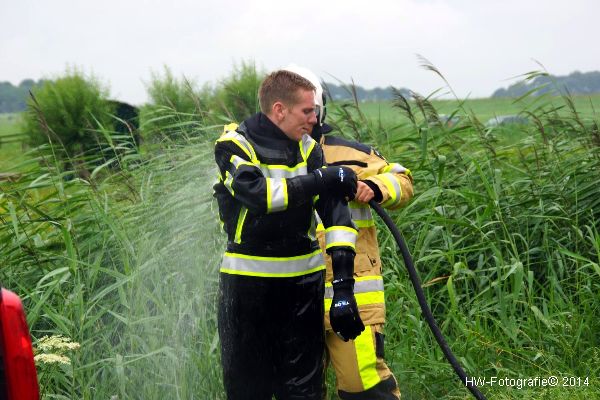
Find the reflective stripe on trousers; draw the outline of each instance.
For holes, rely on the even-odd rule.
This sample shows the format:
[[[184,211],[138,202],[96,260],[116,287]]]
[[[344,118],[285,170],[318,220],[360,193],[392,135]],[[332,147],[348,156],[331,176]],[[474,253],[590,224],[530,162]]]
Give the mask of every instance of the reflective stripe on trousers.
[[[396,381],[384,358],[384,343],[382,325],[367,325],[364,330],[355,340],[344,342],[332,331],[326,332],[326,341],[329,358],[335,370],[339,398],[346,400],[370,400],[374,399],[389,400],[399,400],[400,394]]]
[[[356,301],[358,306],[369,304],[377,304],[384,303],[384,289],[383,278],[380,276],[370,276],[366,277],[359,277],[355,279],[354,292]],[[327,281],[325,289],[325,309],[327,313],[331,306],[333,295],[333,288],[331,283]]]

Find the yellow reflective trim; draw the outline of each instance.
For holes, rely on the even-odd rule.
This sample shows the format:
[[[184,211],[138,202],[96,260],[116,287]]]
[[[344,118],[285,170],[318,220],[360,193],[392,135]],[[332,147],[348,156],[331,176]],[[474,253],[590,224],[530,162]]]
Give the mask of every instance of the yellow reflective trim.
[[[287,196],[287,180],[284,178],[265,178],[266,182],[266,193],[267,213],[282,211],[287,209],[287,205],[288,201]]]
[[[383,291],[379,291],[375,292],[357,293],[356,292],[355,297],[358,306],[368,305],[373,304],[381,304],[385,303],[385,297]],[[331,307],[332,299],[330,298],[325,298],[325,309],[327,313]]]
[[[356,240],[358,233],[354,228],[350,227],[336,225],[330,227],[325,230],[325,235],[326,249],[336,246],[348,246],[354,249]]]
[[[270,213],[272,208],[272,192],[271,179],[266,178],[266,187],[267,213]]]
[[[274,278],[281,277],[293,277],[305,275],[325,269],[325,265],[323,264],[308,270],[296,272],[284,273],[264,273],[243,271],[221,268],[220,271],[221,272],[234,275],[239,275],[261,277],[270,277]]]
[[[380,381],[376,366],[377,362],[377,358],[375,348],[373,335],[371,327],[367,327],[354,341],[354,344],[357,358],[359,374],[363,385],[364,390],[367,390],[379,383]]]
[[[298,164],[292,167],[286,166],[287,165],[267,164],[261,163],[260,166],[269,169],[277,169],[291,171],[295,171],[300,168],[308,165],[307,164],[304,160]]]
[[[321,223],[319,223],[316,228],[316,229],[318,232],[323,231],[325,230],[324,225]]]
[[[385,297],[383,291],[374,292],[359,293],[355,295],[358,306],[370,304],[376,304],[385,303]]]
[[[241,143],[238,139],[232,138],[228,139],[229,140],[230,140],[237,144],[239,148],[241,148],[244,152],[251,160],[254,159],[254,158],[250,151],[243,145]]]
[[[382,204],[382,206],[387,207],[395,204],[400,202],[402,193],[401,194],[402,189],[399,182],[397,182],[393,174],[387,173],[386,174],[378,175],[377,177],[382,180],[387,188],[390,195],[390,199],[389,199]],[[394,181],[391,180],[394,179]]]
[[[307,158],[304,152],[304,135],[303,137],[299,142],[299,148],[301,155],[301,156],[303,160],[307,160]]]
[[[396,191],[395,185],[391,181],[389,177],[387,174],[383,174],[378,176],[384,183],[386,186],[389,192],[390,196],[390,200],[395,201],[398,195]]]
[[[299,142],[299,147],[303,160],[307,160],[314,147],[316,143],[316,141],[310,137],[310,135],[305,134]],[[307,141],[308,143],[309,141],[309,146],[306,152],[304,148]]]
[[[330,228],[325,229],[325,232],[338,231],[338,230],[343,231],[347,231],[353,233],[357,235],[358,233],[354,228],[343,226],[335,225],[337,226],[328,227]]]
[[[232,164],[236,167],[236,170],[239,166],[240,165],[248,165],[252,167],[256,167],[256,165],[250,162],[245,160],[235,154],[231,156],[229,161]]]
[[[225,252],[224,254],[229,257],[253,260],[272,261],[298,260],[308,259],[317,254],[321,253],[320,249],[310,253],[297,256],[285,257],[256,256],[236,253]]]
[[[354,277],[356,283],[357,282],[370,281],[377,280],[383,280],[382,276],[377,275],[373,275],[371,276]],[[325,285],[327,287],[332,287],[332,283],[330,282],[326,282]]]
[[[239,275],[273,277],[300,276],[312,272],[322,270],[325,266],[322,253],[319,248],[311,253],[297,256],[285,257],[280,257],[258,256],[235,253],[225,252],[220,268],[221,272]]]
[[[367,276],[359,277],[355,278],[355,282],[367,281],[374,280],[383,280],[382,276],[376,275],[372,275],[374,276]]]
[[[245,145],[238,139],[233,136],[244,137],[235,131],[228,131],[227,134],[219,138],[216,142],[232,141],[249,157],[252,162],[258,163],[258,159],[255,154],[254,150],[250,144]],[[243,140],[245,141],[245,137]]]
[[[239,126],[237,123],[229,123],[231,124],[224,125],[223,134],[227,133],[229,131],[236,131]]]
[[[386,173],[390,172],[393,173],[411,175],[410,170],[409,170],[400,164],[396,163],[392,163],[384,167],[381,171],[382,173]]]
[[[346,246],[355,249],[355,243],[349,242],[334,242],[326,245],[326,249],[329,249],[330,247],[341,246]]]
[[[357,227],[358,228],[365,228],[374,227],[375,225],[375,221],[373,220],[355,220],[353,221]]]
[[[239,214],[238,219],[234,241],[236,243],[241,243],[241,237],[242,229],[248,210],[246,207],[242,207]]]

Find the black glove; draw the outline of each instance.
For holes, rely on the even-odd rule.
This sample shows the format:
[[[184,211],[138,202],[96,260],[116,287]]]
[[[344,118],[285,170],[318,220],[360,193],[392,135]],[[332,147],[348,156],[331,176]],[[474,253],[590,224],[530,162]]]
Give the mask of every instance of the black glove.
[[[360,317],[353,291],[354,287],[353,269],[354,253],[348,250],[333,250],[331,254],[334,273],[334,279],[332,283],[334,293],[330,310],[330,323],[333,330],[342,340],[347,341],[350,339],[355,339],[365,328],[363,323]]]
[[[353,170],[344,166],[333,166],[325,168],[320,168],[312,172],[315,177],[317,185],[317,193],[320,194],[328,193],[333,196],[341,198],[347,198],[347,200],[352,200],[355,196],[357,188],[357,177]]]

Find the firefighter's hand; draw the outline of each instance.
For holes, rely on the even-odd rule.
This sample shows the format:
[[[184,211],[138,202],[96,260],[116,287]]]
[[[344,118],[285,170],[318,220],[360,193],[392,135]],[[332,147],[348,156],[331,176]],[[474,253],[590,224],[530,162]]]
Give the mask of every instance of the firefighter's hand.
[[[360,316],[356,301],[353,292],[354,279],[350,278],[349,279],[337,280],[333,282],[333,289],[334,293],[330,310],[330,323],[333,330],[342,340],[347,341],[351,339],[355,339],[365,328]]]
[[[357,186],[357,177],[353,170],[347,167],[341,166],[331,166],[333,167],[321,168],[313,171],[317,182],[318,192],[319,194],[323,194],[327,193],[338,198],[346,198],[347,200],[351,200],[355,197]]]
[[[355,199],[358,202],[366,204],[370,202],[369,201],[375,197],[375,194],[373,190],[367,184],[362,181],[358,181],[357,186],[357,190],[356,194]]]

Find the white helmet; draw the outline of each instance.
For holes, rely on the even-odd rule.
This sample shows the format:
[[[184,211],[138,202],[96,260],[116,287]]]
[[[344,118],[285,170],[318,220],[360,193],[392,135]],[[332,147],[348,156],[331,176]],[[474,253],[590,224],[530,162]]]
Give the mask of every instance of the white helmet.
[[[301,76],[311,82],[316,88],[315,92],[315,101],[318,120],[319,125],[322,126],[326,115],[325,111],[325,107],[326,101],[324,92],[321,84],[319,79],[313,72],[306,68],[299,66],[295,64],[291,64],[282,69],[293,72]]]

